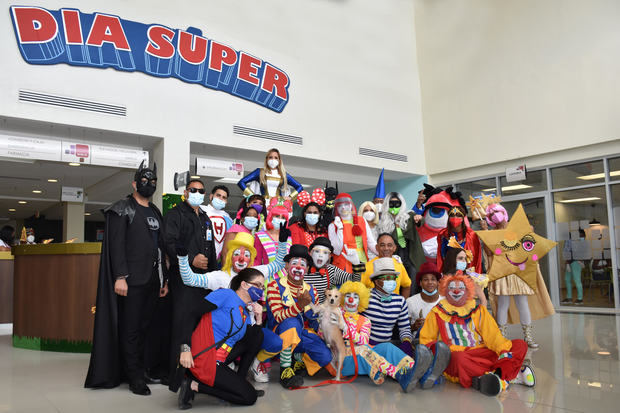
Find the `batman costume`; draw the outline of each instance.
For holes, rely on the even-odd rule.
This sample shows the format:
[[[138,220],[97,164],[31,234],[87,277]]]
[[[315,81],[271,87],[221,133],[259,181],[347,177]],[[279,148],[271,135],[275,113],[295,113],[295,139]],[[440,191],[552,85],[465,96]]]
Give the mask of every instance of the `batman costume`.
[[[151,197],[155,191],[157,179],[155,164],[152,170],[144,166],[144,161],[134,176],[136,186],[133,194],[103,209],[105,217],[105,228],[100,264],[92,351],[85,386],[89,388],[112,388],[127,380],[133,393],[147,395],[151,393],[144,381],[144,348],[145,336],[162,286],[166,285],[167,279],[162,271],[163,225],[162,215],[157,207],[149,202],[148,207],[140,205],[137,200]],[[123,296],[115,294],[115,281],[125,278],[128,293]]]

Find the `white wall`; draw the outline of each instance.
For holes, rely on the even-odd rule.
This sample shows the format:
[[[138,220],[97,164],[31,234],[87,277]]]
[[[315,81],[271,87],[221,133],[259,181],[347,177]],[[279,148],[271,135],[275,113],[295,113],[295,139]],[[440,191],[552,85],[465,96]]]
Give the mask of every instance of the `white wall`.
[[[439,183],[496,173],[521,161],[545,165],[619,152],[620,120],[616,112],[620,104],[620,83],[617,79],[620,68],[620,25],[620,10],[617,0],[479,0],[461,1],[439,0],[415,0],[415,18],[418,56],[421,84],[426,159],[431,180]]]
[[[167,142],[165,148],[189,148],[189,141],[226,145],[248,149],[263,150],[276,145],[264,140],[233,135],[232,124],[303,136],[303,147],[287,144],[277,145],[285,154],[424,175],[426,169],[424,154],[412,0],[393,0],[386,2],[367,0],[330,1],[326,0],[215,0],[177,3],[165,1],[86,1],[65,0],[32,3],[54,11],[60,8],[78,8],[84,13],[100,12],[147,24],[156,23],[175,28],[197,27],[203,30],[203,35],[264,59],[284,70],[291,79],[289,103],[281,114],[234,96],[170,78],[162,79],[143,74],[64,65],[45,66],[27,64],[19,53],[8,9],[15,1],[2,1],[0,48],[2,74],[0,81],[0,116],[23,118],[159,137],[174,141],[174,146]],[[19,88],[128,106],[126,118],[17,102]],[[358,154],[359,145],[375,149],[406,154],[410,158],[408,163],[369,158]],[[166,170],[183,169],[187,163],[181,162],[179,166],[166,165]]]

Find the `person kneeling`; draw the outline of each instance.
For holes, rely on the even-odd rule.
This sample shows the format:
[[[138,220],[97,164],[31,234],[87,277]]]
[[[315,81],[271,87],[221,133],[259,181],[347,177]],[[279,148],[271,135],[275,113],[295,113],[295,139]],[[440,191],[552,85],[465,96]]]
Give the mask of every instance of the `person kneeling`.
[[[457,274],[451,277],[443,277],[440,283],[439,292],[444,298],[429,313],[420,332],[420,343],[429,346],[434,352],[437,345],[442,342],[450,346],[451,358],[445,373],[449,380],[460,383],[465,388],[473,387],[484,394],[491,396],[497,395],[511,383],[520,384],[530,387],[535,385],[534,371],[530,366],[523,363],[528,347],[523,340],[508,340],[503,337],[495,321],[484,306],[477,304],[474,298],[474,284],[469,276],[457,270]]]
[[[204,303],[187,303],[187,312],[184,322],[187,326],[184,331],[190,331],[196,321],[196,315],[201,316],[199,323],[191,335],[191,341],[186,334],[185,343],[191,342],[191,346],[183,343],[180,355],[180,364],[188,370],[187,375],[183,380],[179,394],[179,408],[183,410],[192,407],[190,402],[196,392],[212,395],[235,404],[246,405],[253,405],[259,396],[264,395],[264,391],[255,389],[246,379],[249,368],[260,349],[263,340],[262,321],[262,307],[256,302],[262,299],[265,279],[262,273],[255,269],[249,268],[241,271],[231,280],[230,289],[219,289],[205,297],[206,302],[211,304],[210,312],[203,313]],[[237,371],[232,370],[228,364],[240,357]]]

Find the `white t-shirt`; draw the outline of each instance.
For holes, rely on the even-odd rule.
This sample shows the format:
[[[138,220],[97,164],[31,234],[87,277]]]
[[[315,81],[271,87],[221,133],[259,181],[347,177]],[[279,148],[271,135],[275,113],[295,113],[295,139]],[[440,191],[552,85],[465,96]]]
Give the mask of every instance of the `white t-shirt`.
[[[5,247],[10,248],[11,246],[7,244],[2,240],[0,238],[0,247]]]
[[[408,297],[406,301],[408,308],[409,317],[412,323],[419,318],[420,312],[422,310],[422,318],[426,318],[426,317],[431,310],[443,297],[438,294],[438,299],[434,302],[427,302],[422,299],[421,294],[423,293],[419,293],[409,298]]]

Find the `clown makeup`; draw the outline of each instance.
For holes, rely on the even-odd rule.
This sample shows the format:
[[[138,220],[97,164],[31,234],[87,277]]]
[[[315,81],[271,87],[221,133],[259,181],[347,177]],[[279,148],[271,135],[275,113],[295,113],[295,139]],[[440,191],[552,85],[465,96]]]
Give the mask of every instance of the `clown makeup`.
[[[354,292],[351,292],[344,295],[344,309],[348,312],[352,313],[356,313],[359,306],[360,298],[358,294]]]
[[[345,202],[347,203],[343,203],[338,206],[338,212],[340,216],[344,219],[351,219],[352,215],[352,207],[351,203]]]
[[[454,280],[456,281],[451,281],[448,285],[447,292],[447,296],[446,298],[450,304],[459,307],[465,305],[466,295],[466,291],[465,282],[458,280]]]
[[[306,259],[298,257],[294,257],[290,259],[287,265],[287,274],[296,284],[300,284],[303,280],[304,276],[307,272],[308,266]]]
[[[251,255],[250,251],[244,247],[240,247],[233,252],[231,259],[234,272],[238,273],[242,270],[248,267],[250,263]]]
[[[322,268],[328,264],[330,258],[331,252],[329,248],[323,246],[317,245],[311,250],[310,254],[313,260],[314,266],[318,269]]]

